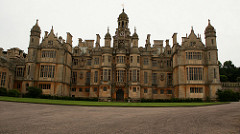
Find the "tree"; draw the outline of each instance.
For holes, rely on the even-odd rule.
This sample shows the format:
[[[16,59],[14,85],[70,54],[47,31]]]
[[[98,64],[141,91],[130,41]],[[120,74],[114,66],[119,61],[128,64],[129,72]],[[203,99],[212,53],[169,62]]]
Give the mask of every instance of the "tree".
[[[232,62],[233,61],[228,60],[230,61],[225,61],[223,65],[222,65],[220,61],[217,63],[219,63],[219,67],[220,77],[221,82],[225,82],[229,81],[231,82],[235,82],[237,81],[237,77],[240,77],[240,69],[236,67],[235,66]]]

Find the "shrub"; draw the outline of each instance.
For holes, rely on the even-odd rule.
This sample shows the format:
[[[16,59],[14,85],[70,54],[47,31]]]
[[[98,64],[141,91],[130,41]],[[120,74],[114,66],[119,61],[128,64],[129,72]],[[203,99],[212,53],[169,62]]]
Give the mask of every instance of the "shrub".
[[[27,90],[26,96],[29,97],[33,98],[37,98],[41,97],[42,93],[42,89],[35,87],[28,87]]]
[[[0,96],[6,96],[7,95],[7,91],[6,88],[0,88]]]
[[[11,97],[19,97],[20,95],[20,91],[16,89],[10,89],[12,90],[8,90],[7,95]]]
[[[220,101],[239,101],[240,99],[240,93],[232,91],[233,90],[227,90],[221,91],[223,90],[218,90],[216,94],[218,95],[218,98],[216,98]]]

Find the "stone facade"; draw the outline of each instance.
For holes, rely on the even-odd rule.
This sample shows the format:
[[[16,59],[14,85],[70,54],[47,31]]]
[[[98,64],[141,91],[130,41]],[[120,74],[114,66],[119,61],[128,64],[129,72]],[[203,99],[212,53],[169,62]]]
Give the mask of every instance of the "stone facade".
[[[154,40],[153,45],[151,45],[149,33],[147,36],[145,47],[138,47],[138,40],[139,40],[135,27],[133,35],[128,27],[129,19],[127,14],[123,11],[118,18],[118,26],[114,35],[115,36],[111,36],[108,30],[104,38],[104,45],[100,45],[100,35],[96,34],[96,41],[92,40],[87,40],[83,41],[80,37],[78,45],[72,48],[72,35],[68,32],[66,41],[60,36],[59,38],[54,34],[53,27],[49,34],[47,31],[40,42],[41,31],[37,21],[31,30],[30,41],[27,56],[22,56],[19,49],[14,48],[4,52],[1,48],[1,59],[0,72],[6,72],[5,84],[1,87],[6,87],[7,89],[16,88],[25,94],[27,86],[35,86],[43,89],[43,93],[53,95],[92,98],[98,98],[103,101],[112,100],[120,101],[126,99],[131,99],[137,101],[141,99],[159,99],[182,98],[200,98],[205,99],[208,97],[212,99],[216,98],[215,94],[217,89],[221,89],[221,85],[219,77],[218,61],[218,57],[216,41],[216,32],[213,26],[209,23],[205,30],[205,45],[202,41],[201,37],[195,35],[193,28],[189,36],[183,37],[181,45],[177,42],[177,34],[173,33],[173,45],[171,48],[168,38],[165,42],[165,47],[163,40]],[[22,68],[22,74],[18,77],[17,68]],[[19,52],[15,58],[13,53],[17,50]],[[18,63],[13,61],[18,59]]]

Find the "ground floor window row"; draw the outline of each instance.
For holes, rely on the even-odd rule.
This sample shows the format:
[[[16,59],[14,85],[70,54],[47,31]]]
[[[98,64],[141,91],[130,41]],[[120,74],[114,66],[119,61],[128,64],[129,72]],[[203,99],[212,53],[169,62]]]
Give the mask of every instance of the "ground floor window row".
[[[172,94],[172,90],[167,90],[165,91],[167,92],[163,92],[166,90],[163,89],[159,90],[157,89],[153,89],[152,92],[154,94]],[[148,89],[146,87],[144,90],[144,93],[148,93]]]
[[[78,92],[90,92],[90,88],[80,88],[79,87]],[[76,92],[77,90],[77,88],[72,88],[72,92]],[[98,88],[94,87],[96,88],[93,88],[93,91],[96,92],[98,91]],[[107,91],[107,87],[103,87],[103,91]]]
[[[39,88],[44,89],[51,89],[51,84],[39,84]]]
[[[201,87],[190,87],[190,93],[203,93],[203,88]]]

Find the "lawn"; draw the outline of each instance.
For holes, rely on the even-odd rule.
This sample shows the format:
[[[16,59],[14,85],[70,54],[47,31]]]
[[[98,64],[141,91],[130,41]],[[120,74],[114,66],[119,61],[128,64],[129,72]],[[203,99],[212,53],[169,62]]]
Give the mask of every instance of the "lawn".
[[[70,105],[89,106],[104,106],[123,107],[183,107],[202,106],[215,105],[222,104],[226,104],[229,102],[171,102],[173,103],[168,102],[164,102],[160,103],[161,102],[136,103],[118,102],[104,102],[86,101],[81,101],[63,100],[59,100],[45,99],[27,98],[22,98],[10,97],[0,96],[0,101],[20,102],[29,103],[49,104],[64,105]]]

